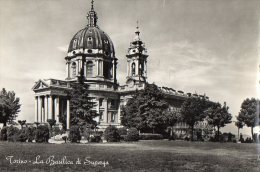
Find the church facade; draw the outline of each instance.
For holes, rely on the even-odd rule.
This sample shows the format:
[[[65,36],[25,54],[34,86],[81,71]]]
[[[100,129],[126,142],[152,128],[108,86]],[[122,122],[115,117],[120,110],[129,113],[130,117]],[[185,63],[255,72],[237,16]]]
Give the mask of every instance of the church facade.
[[[92,97],[96,104],[95,109],[100,116],[95,120],[99,122],[99,128],[103,129],[110,125],[121,126],[120,115],[121,117],[121,108],[136,90],[144,89],[147,78],[148,53],[144,43],[140,38],[140,32],[137,25],[134,38],[130,43],[126,56],[127,65],[126,78],[126,84],[120,86],[117,80],[117,67],[118,63],[115,55],[115,51],[112,40],[110,38],[105,32],[101,30],[97,24],[98,16],[94,9],[92,0],[91,10],[87,14],[88,23],[86,27],[78,31],[73,37],[70,42],[65,60],[67,77],[63,80],[55,79],[41,79],[36,82],[32,89],[35,94],[35,122],[46,123],[48,119],[55,119],[58,124],[60,121],[60,116],[65,117],[67,130],[70,128],[70,103],[66,93],[70,88],[70,84],[77,81],[77,77],[81,74],[85,77],[85,81],[89,86],[89,96]],[[165,95],[165,98],[172,108],[179,108],[185,99],[191,96],[203,96],[198,94],[185,93],[181,91],[177,91],[171,88],[163,87],[159,87]],[[180,129],[185,128],[185,124],[179,126]]]

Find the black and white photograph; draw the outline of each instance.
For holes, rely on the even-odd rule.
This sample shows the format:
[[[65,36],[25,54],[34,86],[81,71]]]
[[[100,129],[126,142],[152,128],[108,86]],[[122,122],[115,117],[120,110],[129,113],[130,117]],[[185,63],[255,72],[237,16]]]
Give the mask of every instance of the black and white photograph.
[[[260,0],[255,0],[0,0],[0,172],[49,171],[76,172],[80,171],[107,172],[170,172],[174,171],[219,172],[256,172],[260,171],[260,31]]]

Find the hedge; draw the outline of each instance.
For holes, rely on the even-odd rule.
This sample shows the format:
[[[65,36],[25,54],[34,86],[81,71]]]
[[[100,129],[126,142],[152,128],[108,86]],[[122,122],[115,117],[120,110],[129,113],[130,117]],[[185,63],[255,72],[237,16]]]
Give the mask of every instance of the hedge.
[[[159,140],[163,139],[163,136],[160,134],[145,133],[141,133],[139,136],[139,139],[142,140]]]

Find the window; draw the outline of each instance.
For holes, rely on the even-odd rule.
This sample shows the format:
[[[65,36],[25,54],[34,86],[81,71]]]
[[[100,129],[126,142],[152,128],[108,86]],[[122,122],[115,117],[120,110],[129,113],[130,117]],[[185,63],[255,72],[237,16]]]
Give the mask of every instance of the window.
[[[100,121],[103,121],[103,117],[104,119],[103,115],[103,111],[100,111]]]
[[[73,48],[75,49],[77,45],[77,39],[74,39],[73,42]]]
[[[111,78],[111,71],[112,63],[105,61],[103,61],[103,72],[104,78],[109,79]]]
[[[139,66],[139,71],[141,76],[143,76],[144,73],[143,68],[143,64],[142,62]]]
[[[111,101],[111,107],[115,107],[116,106],[116,102],[113,98]]]
[[[111,122],[115,122],[116,118],[116,113],[111,113]]]
[[[135,74],[135,63],[132,63],[131,67],[132,71],[132,76],[136,75]]]
[[[87,46],[92,47],[93,43],[93,38],[92,37],[88,37],[87,40]]]
[[[92,41],[92,37],[88,37],[87,39],[88,41]]]
[[[103,102],[103,98],[100,98],[99,101],[99,106],[101,107]]]
[[[92,77],[93,75],[93,62],[92,61],[88,61],[86,66],[87,68],[86,67],[87,75],[86,73],[87,77]]]
[[[76,64],[77,63],[73,62],[71,67],[72,69],[72,77],[75,77],[76,75]]]

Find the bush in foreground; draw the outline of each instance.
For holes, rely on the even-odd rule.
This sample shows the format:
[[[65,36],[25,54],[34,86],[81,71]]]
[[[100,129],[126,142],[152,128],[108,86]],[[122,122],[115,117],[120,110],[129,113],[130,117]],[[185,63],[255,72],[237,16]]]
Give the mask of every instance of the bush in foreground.
[[[101,136],[100,134],[96,133],[92,135],[89,137],[89,142],[93,142],[98,143],[102,141]]]
[[[1,129],[0,134],[0,140],[3,141],[7,141],[7,131],[8,127],[5,126]]]
[[[137,129],[135,128],[130,128],[127,132],[127,134],[125,138],[125,141],[138,141],[139,139],[139,133]]]
[[[141,133],[139,136],[139,139],[142,140],[159,140],[163,139],[163,136],[160,134],[145,133]]]
[[[80,142],[81,138],[81,136],[80,131],[78,126],[74,125],[72,126],[71,127],[69,131],[69,135],[68,140],[72,142],[72,143],[76,143]]]
[[[16,141],[25,142],[26,142],[28,138],[28,128],[23,128],[19,131],[18,140]]]
[[[104,136],[105,140],[107,140],[107,142],[116,142],[120,141],[120,136],[118,132],[118,129],[114,126],[109,126],[105,129]]]
[[[12,126],[8,127],[7,132],[7,140],[13,142],[15,142],[19,140],[19,133],[20,135],[19,131],[20,132],[18,128],[11,125]]]
[[[44,125],[39,125],[41,126],[38,126],[35,132],[35,141],[38,143],[46,142],[47,143],[49,139],[49,129],[48,127]]]

